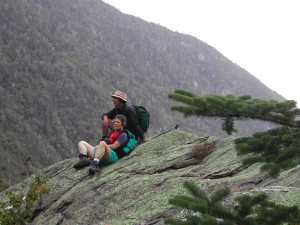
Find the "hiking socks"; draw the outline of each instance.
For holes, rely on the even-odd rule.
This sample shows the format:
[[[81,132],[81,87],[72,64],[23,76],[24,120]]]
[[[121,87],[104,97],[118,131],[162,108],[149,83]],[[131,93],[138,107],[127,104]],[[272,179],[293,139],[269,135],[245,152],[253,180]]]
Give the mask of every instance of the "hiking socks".
[[[94,160],[95,162],[96,160],[99,164],[100,160],[100,159],[95,157]]]

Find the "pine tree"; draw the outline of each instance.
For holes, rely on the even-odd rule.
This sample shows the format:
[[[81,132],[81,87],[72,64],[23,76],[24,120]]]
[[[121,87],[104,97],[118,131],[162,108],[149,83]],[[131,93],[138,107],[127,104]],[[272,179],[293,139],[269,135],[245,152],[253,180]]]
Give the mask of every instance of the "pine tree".
[[[298,165],[300,161],[300,121],[295,118],[300,115],[300,109],[296,108],[296,102],[292,101],[278,102],[274,100],[268,101],[257,99],[251,99],[251,96],[245,95],[237,98],[233,95],[222,96],[214,95],[199,96],[193,93],[183,90],[177,90],[173,93],[169,94],[169,98],[173,99],[186,104],[187,106],[182,105],[174,106],[171,109],[181,112],[186,116],[196,115],[200,116],[219,117],[223,119],[222,129],[229,134],[237,131],[234,126],[234,121],[240,119],[256,119],[265,121],[269,121],[283,126],[266,132],[253,135],[253,137],[236,138],[236,147],[238,154],[242,155],[247,154],[254,153],[256,156],[250,156],[243,161],[244,165],[260,162],[264,163],[261,169],[268,172],[271,177],[276,177],[282,169],[290,168]]]
[[[263,162],[264,164],[260,169],[267,172],[272,177],[277,177],[281,170],[290,168],[299,165],[300,161],[300,128],[293,128],[283,127],[281,128],[277,128],[266,132],[254,134],[253,137],[249,137],[239,138],[235,140],[237,153],[241,155],[253,153],[256,155],[252,156],[249,156],[243,160],[243,165],[251,165],[257,162]]]
[[[279,205],[269,201],[267,195],[263,194],[258,194],[253,196],[245,195],[236,197],[237,207],[231,211],[222,206],[222,201],[228,197],[230,193],[229,189],[222,189],[215,192],[210,197],[194,184],[186,181],[184,185],[193,196],[176,196],[170,199],[169,202],[174,205],[186,208],[186,209],[194,211],[195,213],[186,217],[184,221],[177,219],[167,219],[165,224],[180,225],[215,225],[219,224],[228,225],[254,225],[271,224],[273,225],[285,223],[290,224],[299,224],[300,220],[300,212],[297,206],[288,207],[283,205]]]
[[[169,97],[187,105],[172,106],[172,110],[180,111],[186,116],[196,115],[200,116],[219,117],[223,119],[222,129],[229,134],[237,131],[234,126],[234,121],[238,119],[255,119],[273,122],[282,126],[269,131],[255,134],[251,137],[245,137],[235,139],[237,153],[252,155],[242,161],[244,165],[249,165],[259,162],[263,162],[262,170],[267,171],[271,177],[277,177],[281,170],[299,165],[300,159],[300,121],[295,119],[300,115],[300,111],[296,106],[296,102],[292,101],[278,102],[274,100],[268,101],[257,99],[251,99],[251,96],[247,95],[236,98],[232,95],[225,96],[213,95],[208,95],[201,97],[185,90],[177,90],[173,93],[169,94]],[[186,217],[184,220],[168,219],[164,222],[168,224],[193,225],[212,225],[221,224],[225,225],[288,224],[300,224],[300,211],[297,206],[288,207],[270,202],[266,194],[259,194],[252,196],[247,195],[235,197],[235,201],[239,204],[237,208],[230,210],[223,207],[221,203],[230,193],[228,189],[223,189],[215,192],[209,197],[193,183],[185,182],[184,185],[193,196],[176,196],[168,201],[172,204],[194,211],[194,214]]]

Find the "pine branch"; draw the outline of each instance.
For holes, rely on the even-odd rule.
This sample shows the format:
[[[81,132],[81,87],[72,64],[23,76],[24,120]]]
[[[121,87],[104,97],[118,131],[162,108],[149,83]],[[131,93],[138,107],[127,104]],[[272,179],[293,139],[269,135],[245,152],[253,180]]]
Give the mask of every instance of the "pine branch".
[[[253,153],[257,156],[249,156],[243,160],[243,165],[251,165],[257,162],[261,162],[265,163],[261,168],[262,171],[267,171],[271,177],[277,177],[281,170],[290,168],[298,165],[300,158],[300,129],[283,127],[285,128],[278,128],[265,132],[256,134],[251,137],[246,137],[235,139],[237,154],[243,155]]]
[[[294,119],[300,115],[300,110],[296,108],[296,101],[287,101],[279,103],[273,100],[268,102],[260,99],[253,99],[248,95],[241,96],[237,98],[232,95],[224,96],[212,95],[208,95],[201,97],[189,92],[182,90],[177,90],[168,97],[187,105],[173,106],[172,109],[181,112],[186,116],[196,115],[200,116],[219,117],[223,119],[222,129],[230,134],[236,131],[234,127],[234,120],[248,118],[274,122],[285,126],[283,127],[274,129],[267,132],[258,133],[250,137],[244,137],[235,139],[236,149],[239,155],[251,154],[252,155],[242,161],[244,165],[250,165],[259,162],[264,163],[260,170],[268,172],[271,177],[276,177],[282,169],[285,169],[299,165],[300,161],[300,121]],[[170,203],[179,206],[201,213],[199,217],[193,216],[187,217],[185,221],[177,220],[169,220],[174,224],[241,224],[245,225],[260,224],[300,224],[300,211],[296,206],[290,207],[279,205],[269,201],[267,196],[263,194],[252,196],[239,196],[236,200],[240,206],[235,213],[222,207],[220,203],[229,195],[229,190],[221,190],[214,193],[209,197],[195,185],[185,181],[185,186],[193,196],[192,197],[182,196],[177,196],[170,200]]]
[[[296,108],[296,101],[287,101],[278,103],[276,100],[267,101],[259,99],[251,99],[251,96],[247,95],[241,96],[237,98],[232,95],[223,96],[217,95],[207,95],[202,97],[186,91],[178,89],[173,93],[169,94],[169,98],[176,100],[187,105],[188,106],[173,106],[172,109],[181,112],[186,116],[196,115],[200,116],[219,117],[223,118],[225,122],[223,123],[222,128],[230,134],[235,131],[233,122],[237,119],[255,119],[273,122],[279,124],[286,126],[300,128],[300,121],[295,120],[296,116],[300,115],[300,109]]]
[[[195,184],[191,182],[185,181],[184,184],[183,184],[186,189],[188,189],[189,192],[195,197],[202,199],[208,203],[209,201],[208,197],[205,193],[205,192],[198,188]]]
[[[215,192],[209,197],[194,184],[190,182],[185,182],[184,186],[188,189],[192,189],[192,197],[186,196],[177,196],[172,199],[171,204],[176,203],[175,205],[183,207],[194,211],[195,213],[183,219],[168,219],[164,222],[167,224],[174,224],[191,225],[198,224],[205,225],[203,224],[211,225],[213,224],[242,225],[271,224],[299,224],[300,220],[300,211],[297,206],[288,207],[282,205],[278,205],[268,200],[268,196],[264,194],[259,194],[251,196],[248,195],[235,197],[235,201],[238,203],[239,207],[235,210],[225,208],[221,203],[229,194],[229,189],[223,189]],[[202,205],[206,201],[205,208],[189,207],[192,205]],[[201,196],[197,195],[201,192]],[[181,200],[185,200],[182,203]]]

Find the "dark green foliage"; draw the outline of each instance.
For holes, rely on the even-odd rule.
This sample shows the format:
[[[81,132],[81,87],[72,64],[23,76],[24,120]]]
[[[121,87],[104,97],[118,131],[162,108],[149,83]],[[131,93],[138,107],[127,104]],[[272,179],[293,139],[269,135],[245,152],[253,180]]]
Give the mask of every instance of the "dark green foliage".
[[[296,102],[290,101],[279,103],[273,100],[268,102],[260,99],[255,99],[251,100],[251,96],[247,95],[236,98],[232,95],[225,96],[209,95],[200,97],[188,92],[176,89],[175,93],[169,94],[169,97],[183,103],[188,104],[188,106],[175,106],[171,109],[182,112],[187,116],[196,115],[200,116],[221,117],[225,120],[221,128],[230,134],[235,131],[234,124],[234,120],[247,118],[271,121],[285,126],[265,132],[255,134],[251,137],[243,137],[235,140],[237,152],[243,155],[252,155],[242,161],[244,165],[250,165],[259,162],[264,163],[261,169],[268,172],[270,176],[275,177],[283,170],[300,164],[300,132],[299,121],[295,120],[296,116],[300,115],[300,110],[296,108]],[[166,224],[208,224],[255,225],[268,224],[272,225],[281,224],[300,224],[300,211],[297,206],[289,207],[270,202],[265,194],[239,196],[235,199],[239,206],[234,210],[228,210],[219,203],[229,195],[229,190],[221,190],[217,191],[209,197],[192,183],[184,182],[185,187],[192,193],[193,197],[183,196],[177,196],[169,200],[171,204],[182,207],[195,212],[193,216],[187,216],[184,221],[180,220],[170,219],[166,220]]]
[[[291,168],[299,164],[300,160],[300,130],[299,121],[295,118],[300,115],[300,111],[296,106],[296,102],[292,101],[278,102],[274,100],[268,101],[257,99],[251,99],[251,96],[245,95],[237,98],[232,95],[224,96],[212,95],[208,95],[201,97],[183,90],[177,90],[173,93],[169,94],[169,97],[180,102],[187,104],[187,106],[173,106],[172,109],[182,112],[186,116],[196,115],[200,116],[217,117],[223,118],[222,130],[230,134],[237,131],[234,127],[234,121],[238,119],[243,119],[247,118],[273,122],[284,126],[268,131],[255,134],[251,137],[243,137],[235,140],[237,152],[242,155],[254,153],[255,156],[251,155],[243,160],[243,165],[251,165],[258,162],[263,162],[264,164],[261,169],[268,172],[270,176],[274,177],[278,176],[279,172],[283,169]]]
[[[223,120],[225,120],[223,124],[222,125],[222,130],[226,131],[229,135],[231,135],[233,131],[234,132],[238,132],[237,131],[234,127],[234,118],[232,117],[227,117]]]
[[[271,130],[264,133],[260,133],[256,134],[251,137],[240,138],[235,140],[237,152],[242,155],[252,153],[258,154],[260,156],[252,156],[247,158],[242,161],[244,165],[249,165],[253,164],[257,162],[265,162],[261,169],[268,172],[271,176],[276,177],[280,171],[280,170],[290,168],[299,164],[300,160],[300,128],[289,128],[285,127]]]
[[[27,187],[24,185],[18,188],[18,187],[11,188],[4,191],[7,197],[6,200],[1,199],[0,206],[0,224],[2,225],[21,224],[19,225],[27,224],[32,221],[34,210],[37,206],[36,203],[38,202],[41,207],[41,196],[49,194],[50,190],[45,183],[48,181],[48,177],[41,177],[40,174],[36,174],[33,182]]]
[[[172,109],[181,112],[186,116],[196,115],[200,116],[219,117],[223,118],[224,122],[221,127],[229,134],[237,131],[234,127],[234,120],[239,119],[246,119],[248,118],[269,121],[283,125],[293,127],[299,127],[295,117],[300,114],[300,110],[296,108],[296,102],[292,101],[278,102],[274,100],[268,101],[257,99],[251,99],[251,96],[247,95],[236,98],[235,96],[231,95],[224,96],[216,95],[208,95],[201,97],[189,92],[181,90],[175,90],[174,93],[169,94],[169,97],[180,102],[187,104],[189,106],[173,106]]]
[[[179,225],[201,225],[205,224],[210,225],[220,224],[225,225],[258,225],[267,224],[272,225],[288,223],[289,224],[298,224],[300,221],[300,211],[297,206],[289,207],[276,204],[268,200],[267,194],[259,194],[252,196],[248,196],[248,195],[236,197],[235,202],[236,200],[238,206],[231,210],[221,204],[228,197],[230,193],[229,189],[223,189],[215,192],[209,197],[193,183],[189,182],[184,182],[184,185],[193,196],[176,196],[170,199],[169,202],[174,205],[182,207],[193,212],[183,220],[177,219],[168,219],[164,222],[167,224]]]

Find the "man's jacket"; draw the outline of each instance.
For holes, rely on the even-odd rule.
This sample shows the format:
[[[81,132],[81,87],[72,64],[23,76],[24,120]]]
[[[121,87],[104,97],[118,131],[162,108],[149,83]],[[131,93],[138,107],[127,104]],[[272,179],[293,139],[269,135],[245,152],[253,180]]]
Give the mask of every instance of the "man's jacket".
[[[102,117],[102,121],[103,119],[103,117],[106,116],[110,119],[112,120],[114,119],[116,115],[120,114],[125,116],[127,119],[127,126],[125,127],[124,128],[128,130],[134,134],[137,140],[139,137],[142,141],[144,138],[144,132],[141,128],[138,121],[138,117],[136,111],[133,106],[129,105],[126,104],[126,102],[120,110],[118,107],[114,107],[113,109],[108,112],[103,114]]]

